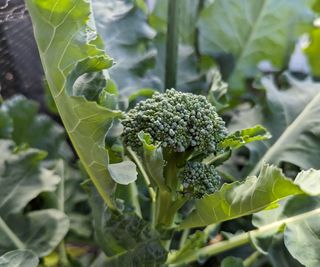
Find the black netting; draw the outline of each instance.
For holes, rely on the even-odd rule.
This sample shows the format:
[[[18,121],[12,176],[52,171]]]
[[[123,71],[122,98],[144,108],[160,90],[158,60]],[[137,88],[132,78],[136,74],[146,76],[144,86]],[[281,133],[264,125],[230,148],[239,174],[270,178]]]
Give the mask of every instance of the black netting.
[[[1,95],[6,99],[14,94],[21,93],[42,103],[43,103],[43,83],[42,85],[43,71],[40,62],[39,56],[33,34],[31,22],[23,0],[0,0],[0,91]]]

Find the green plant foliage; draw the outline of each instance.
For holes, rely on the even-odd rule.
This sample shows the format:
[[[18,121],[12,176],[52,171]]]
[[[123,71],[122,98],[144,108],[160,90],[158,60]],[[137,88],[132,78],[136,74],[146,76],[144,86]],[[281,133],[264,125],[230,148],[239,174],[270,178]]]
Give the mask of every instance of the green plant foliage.
[[[259,124],[264,126],[271,133],[272,139],[249,144],[247,146],[250,152],[250,159],[241,173],[241,178],[249,174],[256,175],[264,162],[278,164],[282,161],[289,162],[304,169],[312,168],[319,168],[319,156],[320,142],[318,125],[320,106],[320,85],[309,80],[301,81],[297,80],[288,75],[289,88],[285,89],[281,87],[277,87],[272,77],[266,77],[261,80],[262,84],[266,91],[266,104],[263,106],[257,105],[253,108],[244,110],[234,117],[230,124],[229,130],[233,131]]]
[[[285,244],[292,256],[305,266],[315,267],[320,265],[320,260],[318,252],[320,247],[320,241],[319,237],[320,233],[319,220],[319,215],[308,218],[305,220],[290,224],[286,226],[284,237]],[[305,248],[302,253],[301,247]]]
[[[271,136],[265,128],[260,125],[253,126],[255,127],[240,130],[233,133],[227,136],[220,144],[221,147],[228,148],[226,147],[234,148],[238,148],[252,142],[266,140],[271,138]]]
[[[13,124],[12,120],[8,114],[4,111],[0,109],[0,138],[7,139],[5,138],[10,138],[11,135],[13,130]]]
[[[55,175],[53,171],[50,171],[39,166],[42,159],[46,156],[45,152],[34,149],[30,149],[14,151],[20,148],[15,148],[15,144],[11,141],[7,140],[0,140],[0,148],[1,152],[0,159],[0,186],[1,190],[0,199],[0,211],[1,217],[6,218],[11,213],[20,212],[26,205],[26,204],[44,191],[54,191],[60,180],[59,176]],[[27,189],[32,188],[32,191]]]
[[[37,103],[22,96],[17,95],[5,101],[4,101],[0,108],[2,113],[4,113],[9,117],[12,122],[11,134],[5,137],[10,138],[19,145],[23,144],[27,144],[32,147],[44,150],[48,153],[48,158],[53,159],[51,158],[63,157],[69,160],[72,156],[71,151],[65,141],[66,136],[63,128],[46,115],[38,115],[39,107]],[[4,124],[4,129],[3,131],[7,128]]]
[[[178,28],[179,40],[177,66],[177,87],[176,89],[184,91],[199,91],[199,89],[204,88],[204,78],[205,74],[200,71],[197,50],[194,46],[197,42],[196,33],[196,24],[200,0],[186,0],[178,2],[179,15]],[[165,61],[166,53],[165,49],[166,45],[166,35],[168,19],[167,13],[168,5],[168,1],[167,0],[155,1],[155,6],[150,15],[149,18],[150,25],[158,32],[153,42],[157,50],[157,54],[155,71],[162,82],[164,80],[165,72]]]
[[[320,48],[319,50],[320,44],[320,28],[316,28],[312,30],[310,34],[311,41],[308,47],[304,50],[308,58],[308,60],[311,66],[313,75],[319,77],[320,75]],[[320,4],[318,4],[319,5],[320,7]]]
[[[295,196],[281,203],[281,206],[275,210],[263,211],[253,216],[253,224],[258,227],[265,226],[286,219],[290,219],[279,229],[274,229],[258,239],[254,241],[264,252],[269,250],[274,237],[275,233],[279,231],[284,231],[284,242],[286,247],[293,257],[305,266],[318,266],[319,264],[318,254],[319,244],[319,240],[318,236],[320,232],[318,225],[318,221],[320,210],[320,200],[318,196],[314,197],[302,195],[298,196]],[[303,219],[300,220],[293,219],[299,216]],[[304,249],[302,254],[301,245]],[[261,243],[264,246],[260,247]]]
[[[138,7],[137,1],[117,1],[113,0],[108,2],[99,0],[92,0],[92,6],[95,20],[98,32],[105,42],[107,54],[114,58],[115,64],[109,71],[111,78],[116,82],[117,86],[122,94],[128,95],[136,91],[141,88],[148,87],[160,89],[160,81],[158,77],[148,70],[153,68],[155,64],[156,51],[155,48],[150,48],[150,41],[152,41],[156,33],[147,23],[147,14]]]
[[[35,30],[35,35],[41,58],[46,74],[47,81],[67,132],[86,170],[106,202],[114,209],[113,195],[115,184],[106,167],[109,162],[108,154],[104,147],[105,135],[115,117],[119,117],[121,113],[117,111],[112,111],[86,99],[82,96],[75,96],[74,84],[78,78],[87,73],[100,72],[112,65],[112,60],[104,54],[101,41],[87,24],[90,7],[86,1],[63,1],[60,5],[56,5],[56,1],[27,0],[27,4]]]
[[[221,267],[244,267],[243,262],[241,258],[238,258],[230,256],[231,257],[226,257],[222,262]]]
[[[150,223],[140,218],[132,211],[123,211],[119,213],[115,213],[103,204],[102,200],[90,183],[84,185],[89,195],[89,200],[92,208],[95,228],[95,236],[102,249],[110,258],[106,260],[105,266],[148,266],[153,265],[157,266],[166,260],[166,252],[160,242],[160,237],[157,231],[151,229]]]
[[[24,250],[15,250],[5,254],[0,257],[0,267],[37,267],[39,262],[38,258],[37,257],[32,251]]]
[[[137,178],[138,172],[137,174],[136,165],[131,161],[127,160],[119,163],[110,164],[108,167],[110,174],[114,181],[115,181],[119,184],[127,185],[135,181]]]
[[[302,183],[301,179],[299,182],[295,183],[284,176],[281,170],[273,166],[264,165],[258,177],[252,176],[248,177],[243,183],[237,182],[229,184],[224,184],[220,190],[213,194],[196,201],[196,210],[183,221],[180,226],[181,228],[202,226],[232,219],[257,212],[262,210],[281,199],[291,195],[307,193],[312,194],[320,194],[319,187],[317,191],[310,190],[306,187],[298,186]],[[318,171],[317,180],[319,180],[320,176]],[[306,183],[308,183],[308,179],[305,177]]]
[[[41,193],[45,191],[54,191],[60,179],[54,172],[40,167],[41,161],[46,154],[36,149],[20,149],[15,147],[13,141],[1,140],[0,145],[1,154],[0,159],[0,186],[1,190],[0,205],[0,254],[4,253],[17,248],[24,249],[29,249],[35,252],[39,257],[47,255],[55,248],[64,237],[68,230],[69,226],[69,221],[66,215],[60,211],[51,209],[46,210],[32,211],[22,215],[22,213],[27,204]]]
[[[219,0],[213,2],[203,9],[199,18],[200,48],[202,53],[216,56],[223,54],[231,54],[234,62],[230,72],[224,74],[229,77],[229,84],[234,93],[244,89],[244,77],[252,77],[258,72],[257,65],[261,60],[269,60],[277,68],[282,68],[288,55],[288,48],[292,47],[304,23],[310,23],[313,18],[311,7],[313,1],[295,0],[289,3],[285,0],[258,1],[252,0],[235,0],[229,1]]]

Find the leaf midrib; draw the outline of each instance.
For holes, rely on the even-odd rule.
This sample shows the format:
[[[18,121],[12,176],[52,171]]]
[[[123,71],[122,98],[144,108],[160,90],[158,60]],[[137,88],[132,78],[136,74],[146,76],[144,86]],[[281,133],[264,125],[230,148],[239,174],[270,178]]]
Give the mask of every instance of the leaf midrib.
[[[263,4],[257,17],[255,22],[251,28],[248,38],[247,38],[237,59],[234,67],[232,73],[229,78],[230,79],[237,70],[239,65],[239,63],[247,53],[247,49],[256,31],[256,29],[260,23],[261,20],[265,12],[264,12],[265,10],[267,1],[265,0]]]
[[[270,161],[276,153],[279,148],[281,149],[282,143],[287,140],[288,136],[290,136],[292,132],[293,132],[299,127],[300,123],[307,119],[307,115],[310,110],[314,105],[314,103],[317,103],[320,99],[320,91],[306,106],[304,109],[286,129],[274,144],[270,146],[269,150],[267,150],[263,157],[259,160],[253,169],[250,173],[249,176],[253,176],[259,173],[260,170],[263,163],[279,163]]]

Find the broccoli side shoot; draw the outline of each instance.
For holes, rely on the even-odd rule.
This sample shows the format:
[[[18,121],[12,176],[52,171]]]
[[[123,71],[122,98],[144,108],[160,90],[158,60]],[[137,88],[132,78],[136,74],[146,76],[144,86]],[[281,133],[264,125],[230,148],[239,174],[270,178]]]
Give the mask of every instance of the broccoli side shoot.
[[[207,165],[200,162],[188,162],[185,167],[179,174],[179,177],[181,181],[182,189],[182,193],[189,197],[196,198],[201,198],[207,194],[211,194],[218,190],[220,187],[221,182],[221,178],[217,172],[214,166]]]
[[[126,118],[121,122],[124,126],[123,138],[124,142],[127,146],[131,146],[134,150],[138,151],[142,144],[136,135],[141,131],[149,133],[152,138],[152,142],[160,142],[162,147],[168,149],[173,152],[183,152],[190,148],[194,151],[205,152],[214,152],[217,148],[217,144],[226,137],[227,131],[225,124],[221,117],[217,114],[215,108],[207,101],[205,97],[188,93],[179,92],[173,89],[171,89],[162,94],[156,93],[151,98],[141,102],[134,108],[129,111]]]

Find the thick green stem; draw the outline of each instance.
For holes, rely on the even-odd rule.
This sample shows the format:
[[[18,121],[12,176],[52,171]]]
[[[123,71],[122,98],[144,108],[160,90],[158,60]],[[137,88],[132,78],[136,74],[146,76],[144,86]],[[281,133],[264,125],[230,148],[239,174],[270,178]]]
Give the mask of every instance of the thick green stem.
[[[24,243],[20,240],[18,236],[13,232],[12,231],[1,217],[0,218],[0,229],[2,229],[2,233],[4,233],[15,246],[18,249],[24,249],[26,248]]]
[[[182,233],[179,243],[179,248],[182,248],[184,244],[188,238],[188,237],[190,233],[190,229],[185,229]]]
[[[59,161],[57,167],[57,171],[62,179],[61,180],[57,189],[57,197],[56,208],[62,212],[64,212],[65,206],[65,172],[64,165],[63,161]],[[65,243],[63,239],[59,244],[58,249],[60,265],[63,266],[67,267],[71,266],[69,261],[68,258],[65,246]]]
[[[243,263],[244,267],[249,267],[253,265],[254,264],[261,254],[259,251],[255,251],[255,252],[251,254],[248,258],[245,259]]]
[[[201,257],[208,257],[213,256],[226,251],[249,243],[252,237],[256,237],[269,231],[280,228],[282,225],[295,222],[301,220],[320,214],[320,208],[301,214],[272,223],[255,230],[250,231],[236,236],[228,240],[204,247],[187,255],[182,258],[178,258],[173,255],[175,254],[169,254],[168,258],[167,263],[170,267],[174,267],[178,266],[182,264],[188,264],[195,261]]]
[[[135,209],[136,214],[141,218],[142,218],[141,206],[140,205],[138,191],[137,187],[135,182],[128,184],[129,188],[130,196],[130,199],[132,204]]]
[[[179,4],[180,0],[170,0],[168,6],[167,29],[166,51],[165,74],[165,89],[176,88],[177,72],[178,47],[179,31]]]
[[[156,198],[156,194],[153,188],[152,188],[150,180],[148,175],[144,167],[137,154],[129,147],[127,147],[127,150],[132,158],[134,162],[135,162],[139,169],[141,173],[147,188],[152,202],[155,202]]]

